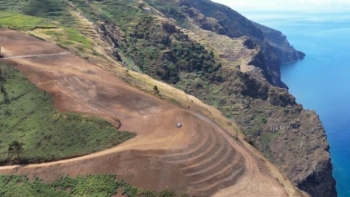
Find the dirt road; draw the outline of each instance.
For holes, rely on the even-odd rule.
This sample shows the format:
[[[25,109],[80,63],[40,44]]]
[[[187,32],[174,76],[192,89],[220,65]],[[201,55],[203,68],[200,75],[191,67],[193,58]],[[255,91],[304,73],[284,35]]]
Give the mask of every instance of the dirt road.
[[[3,59],[7,60],[12,59],[26,58],[33,57],[41,57],[52,56],[63,55],[70,54],[70,52],[63,52],[59,53],[47,54],[43,54],[27,55],[11,56],[4,57]]]
[[[277,197],[288,196],[285,190],[277,180],[269,174],[265,166],[248,150],[219,127],[216,123],[201,115],[187,110],[181,109],[158,98],[131,87],[114,75],[75,56],[49,43],[12,30],[0,29],[0,44],[3,48],[5,59],[12,62],[35,84],[53,95],[55,105],[59,110],[101,116],[122,129],[136,133],[137,137],[111,149],[76,158],[48,163],[23,166],[10,166],[0,167],[0,173],[7,174],[15,173],[36,176],[48,181],[53,180],[68,174],[72,176],[103,173],[116,174],[119,179],[123,179],[139,187],[155,190],[172,189],[178,192],[186,192],[198,196]],[[175,125],[180,121],[183,126],[179,128]]]

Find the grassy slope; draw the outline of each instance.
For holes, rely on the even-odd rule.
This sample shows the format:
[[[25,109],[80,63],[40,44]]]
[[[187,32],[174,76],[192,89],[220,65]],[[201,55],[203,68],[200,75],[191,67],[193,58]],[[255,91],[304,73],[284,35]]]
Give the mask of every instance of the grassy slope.
[[[59,28],[61,29],[45,30],[40,30],[41,33],[46,35],[60,45],[67,47],[74,47],[78,49],[79,51],[83,52],[90,49],[92,45],[91,41],[88,39],[78,31],[74,29],[70,28]]]
[[[25,31],[35,30],[40,32],[44,38],[49,38],[54,41],[58,44],[62,46],[75,48],[82,52],[90,50],[92,46],[92,42],[78,31],[72,28],[66,27],[58,23],[42,18],[19,14],[8,12],[0,11],[0,27],[4,27],[14,29]]]
[[[171,191],[163,191],[159,193],[136,188],[125,182],[116,180],[116,175],[92,175],[73,178],[69,177],[64,177],[51,183],[45,183],[38,179],[30,180],[26,177],[15,175],[0,175],[0,196],[4,196],[13,197],[17,196],[36,197],[81,197],[85,196],[104,197],[109,197],[116,194],[131,197],[176,197],[175,193]],[[181,195],[184,197],[188,195]]]
[[[66,4],[64,0],[16,0],[10,1],[4,0],[0,0],[0,11],[7,11],[13,13],[17,13],[44,18],[56,21],[60,23],[61,24],[68,26],[70,21],[70,14],[69,12],[66,8]]]
[[[31,30],[37,28],[35,27],[53,28],[55,27],[52,23],[42,18],[26,16],[24,15],[7,12],[0,12],[0,25],[1,27],[5,27],[23,30]]]
[[[105,149],[110,148],[134,136],[130,133],[116,130],[112,125],[102,119],[71,114],[62,114],[55,109],[50,95],[38,89],[26,79],[24,75],[10,66],[0,65],[2,90],[0,94],[0,136],[2,136],[0,142],[0,163],[10,163],[17,160],[16,156],[8,153],[8,146],[10,142],[17,140],[25,145],[21,156],[24,163],[40,162],[54,160],[86,154]]]

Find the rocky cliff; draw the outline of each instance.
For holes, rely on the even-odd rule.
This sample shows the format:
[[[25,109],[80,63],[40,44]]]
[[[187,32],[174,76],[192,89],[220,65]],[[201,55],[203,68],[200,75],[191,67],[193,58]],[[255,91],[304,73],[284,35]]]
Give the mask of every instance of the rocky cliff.
[[[265,69],[266,73],[264,76],[271,84],[281,87],[287,87],[280,79],[280,64],[295,61],[303,58],[304,54],[296,50],[289,44],[284,35],[280,32],[257,24],[249,20],[235,11],[223,5],[206,0],[198,0],[192,1],[188,0],[174,1],[162,1],[148,0],[148,2],[168,16],[177,19],[179,25],[186,26],[187,24],[185,18],[190,20],[203,29],[215,32],[221,35],[226,35],[231,38],[237,38],[243,36],[247,36],[254,42],[260,46],[264,54],[264,59],[267,65]],[[176,11],[167,8],[171,5],[176,5],[180,8]]]
[[[274,49],[276,54],[280,60],[281,63],[287,63],[299,60],[304,58],[305,54],[302,52],[295,50],[293,46],[291,46],[287,39],[287,37],[281,32],[262,25],[254,22],[252,23],[261,30],[264,36],[264,37],[268,42]]]

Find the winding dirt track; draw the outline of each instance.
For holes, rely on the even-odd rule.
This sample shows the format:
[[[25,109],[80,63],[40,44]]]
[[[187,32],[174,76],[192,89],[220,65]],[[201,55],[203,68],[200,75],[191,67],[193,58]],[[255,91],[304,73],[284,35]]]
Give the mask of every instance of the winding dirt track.
[[[0,29],[0,45],[5,56],[35,84],[53,95],[55,104],[59,110],[100,116],[108,120],[116,126],[121,125],[120,129],[137,133],[137,137],[111,149],[72,159],[48,163],[23,166],[12,166],[0,167],[0,173],[5,174],[15,173],[36,176],[49,181],[68,174],[72,176],[103,173],[116,174],[119,179],[123,179],[137,186],[154,190],[173,189],[178,192],[188,192],[192,195],[199,196],[276,197],[288,196],[283,187],[269,174],[264,166],[253,155],[213,122],[202,115],[186,110],[181,109],[158,98],[135,89],[112,74],[79,58],[51,44],[12,30]],[[180,129],[175,126],[177,122],[184,124]]]

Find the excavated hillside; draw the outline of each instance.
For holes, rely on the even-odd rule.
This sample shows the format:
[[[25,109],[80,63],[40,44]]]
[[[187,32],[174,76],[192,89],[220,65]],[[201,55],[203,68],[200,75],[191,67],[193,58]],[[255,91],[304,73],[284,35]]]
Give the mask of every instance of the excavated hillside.
[[[303,110],[302,106],[296,103],[294,97],[285,89],[275,86],[286,87],[280,80],[279,65],[284,62],[294,61],[303,57],[303,53],[296,51],[279,32],[252,22],[227,7],[205,0],[190,1],[186,0],[169,1],[155,0],[140,1],[112,0],[72,0],[68,1],[58,0],[47,0],[42,4],[37,4],[40,11],[35,12],[35,7],[28,6],[36,0],[16,4],[6,1],[0,6],[0,10],[14,10],[26,14],[48,18],[60,22],[65,21],[62,25],[79,31],[92,41],[91,49],[97,53],[103,51],[124,65],[129,70],[133,70],[163,81],[196,97],[205,103],[217,108],[231,121],[238,124],[246,136],[246,140],[260,151],[301,189],[316,197],[336,197],[335,182],[332,176],[332,165],[330,159],[328,142],[320,120],[315,112]],[[130,83],[143,89],[146,84],[139,79],[125,77]],[[53,37],[41,35],[47,30],[35,29],[31,33],[49,39]],[[74,51],[79,54],[86,54],[90,49]],[[160,95],[167,97],[165,90],[160,87]],[[82,22],[86,27],[78,28]],[[67,46],[72,50],[73,46]],[[65,43],[58,43],[65,46]],[[90,56],[85,57],[91,60]],[[175,100],[177,104],[182,104]]]
[[[120,129],[137,133],[136,137],[113,148],[81,157],[40,164],[10,166],[0,167],[0,174],[14,174],[25,175],[30,178],[38,177],[48,182],[68,175],[72,176],[96,174],[112,174],[139,187],[157,191],[168,189],[174,190],[179,194],[188,194],[192,196],[250,196],[263,197],[267,196],[290,197],[295,196],[304,197],[309,196],[299,191],[262,156],[252,147],[237,135],[235,139],[229,134],[233,132],[232,126],[226,131],[213,121],[197,112],[180,108],[163,100],[132,87],[112,73],[90,63],[52,44],[12,30],[0,29],[0,39],[3,49],[3,62],[14,66],[22,72],[38,87],[50,93],[53,97],[55,105],[60,111],[94,115],[102,117],[112,122],[116,120],[121,124]],[[209,109],[211,113],[217,113],[213,109],[201,107],[201,102],[193,98],[199,111]],[[181,122],[183,126],[177,127],[176,122]]]

